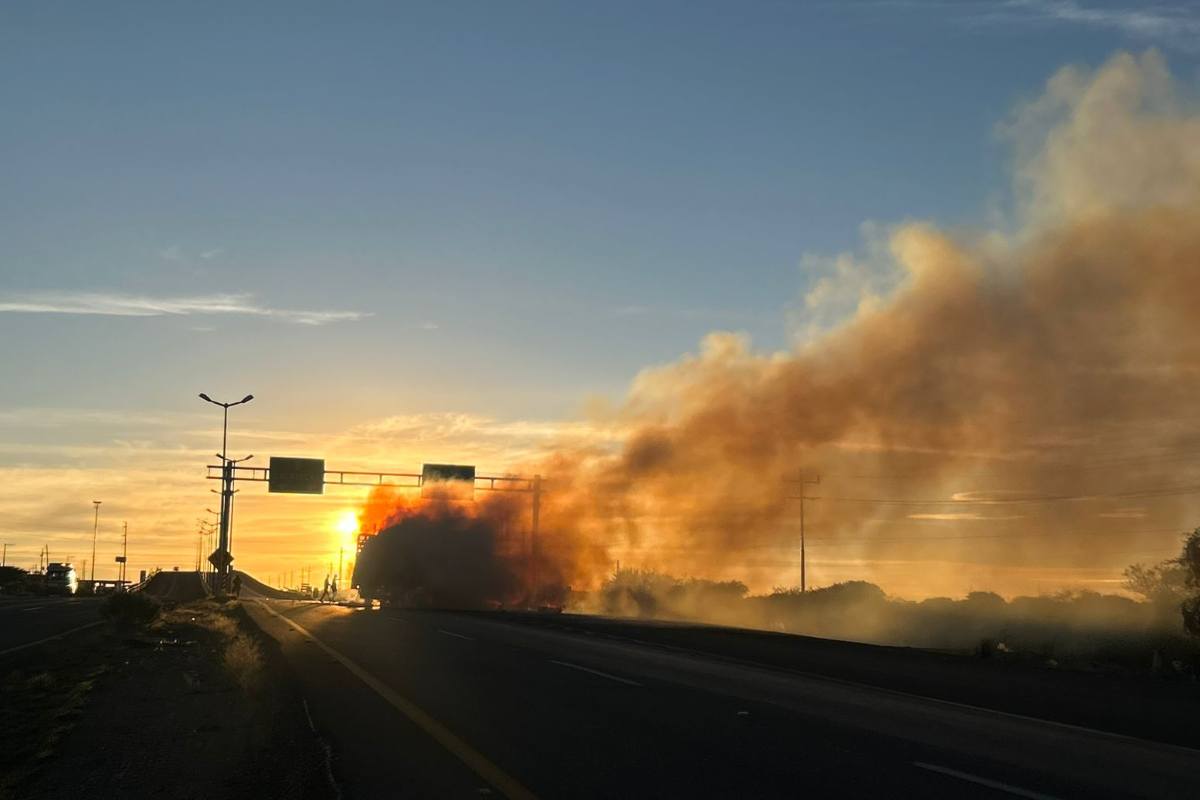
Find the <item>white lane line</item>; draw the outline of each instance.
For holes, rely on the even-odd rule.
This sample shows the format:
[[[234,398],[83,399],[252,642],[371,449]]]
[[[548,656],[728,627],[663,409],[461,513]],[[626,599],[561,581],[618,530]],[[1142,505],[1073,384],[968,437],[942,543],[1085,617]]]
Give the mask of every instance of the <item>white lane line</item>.
[[[642,684],[635,681],[572,663],[550,659],[550,663],[584,672],[628,685],[637,686],[642,686]]]
[[[318,731],[314,722],[306,699],[301,698],[303,707],[311,733],[322,749],[324,756],[324,763],[327,782],[329,786],[334,793],[336,800],[343,800],[343,794],[333,774],[333,763],[332,749]]]
[[[25,612],[39,611],[45,608],[47,606],[33,606],[35,607],[30,607],[22,609]]]
[[[990,779],[955,770],[947,767],[921,762],[912,762],[913,766],[926,770],[956,778],[961,780],[1032,800],[1059,800],[1053,796],[1021,788]]]
[[[467,636],[457,633],[443,629],[438,629],[438,632],[450,636],[470,641],[476,641],[471,637]]]
[[[28,643],[3,650],[0,650],[0,656],[30,648],[47,642],[65,637],[73,633],[94,627],[103,624],[104,620],[100,620],[70,629],[54,635]]]
[[[276,611],[260,599],[260,607],[309,639],[392,706],[465,764],[478,775],[497,789],[510,800],[538,800],[533,793],[478,752],[423,710],[345,656],[330,647],[298,623]]]

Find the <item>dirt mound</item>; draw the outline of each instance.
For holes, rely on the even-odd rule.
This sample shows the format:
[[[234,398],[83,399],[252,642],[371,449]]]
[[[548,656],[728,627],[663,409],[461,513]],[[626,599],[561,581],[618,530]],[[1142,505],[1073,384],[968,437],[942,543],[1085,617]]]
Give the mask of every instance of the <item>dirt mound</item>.
[[[172,572],[159,572],[150,577],[141,591],[160,600],[176,602],[188,602],[205,598],[209,594],[204,582],[203,577],[200,572]]]
[[[246,597],[260,597],[270,599],[297,599],[303,596],[298,593],[273,588],[256,579],[247,573],[239,571],[234,572],[241,577],[241,596]]]

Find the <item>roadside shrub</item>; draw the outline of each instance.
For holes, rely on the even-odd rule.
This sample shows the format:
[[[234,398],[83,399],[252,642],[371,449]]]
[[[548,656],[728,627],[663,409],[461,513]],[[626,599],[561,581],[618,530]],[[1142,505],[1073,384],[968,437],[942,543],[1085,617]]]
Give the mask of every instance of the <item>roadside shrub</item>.
[[[34,588],[31,578],[27,571],[13,566],[1,566],[0,571],[0,592],[7,593],[16,593],[30,591]]]
[[[156,618],[161,610],[161,605],[157,600],[150,596],[140,592],[126,593],[122,592],[110,595],[104,602],[101,613],[107,618],[120,625],[133,626],[140,626],[148,624]]]
[[[227,643],[224,654],[224,663],[231,676],[242,689],[247,692],[252,692],[258,687],[261,681],[263,665],[263,658],[258,644],[248,636],[239,633]]]

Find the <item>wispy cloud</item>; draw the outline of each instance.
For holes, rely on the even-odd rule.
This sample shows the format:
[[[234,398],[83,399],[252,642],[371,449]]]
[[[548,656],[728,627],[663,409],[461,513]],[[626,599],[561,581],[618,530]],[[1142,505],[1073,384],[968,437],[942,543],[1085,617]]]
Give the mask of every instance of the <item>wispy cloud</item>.
[[[257,303],[251,294],[228,294],[178,297],[157,297],[108,293],[58,293],[48,292],[17,295],[0,295],[0,312],[21,313],[42,313],[139,317],[203,315],[237,315],[263,317],[303,325],[323,325],[335,322],[359,320],[371,315],[364,312],[336,310],[299,310],[274,308]]]
[[[681,308],[655,307],[644,305],[630,304],[611,308],[610,313],[615,316],[632,318],[647,317],[686,319],[698,319],[712,321],[720,321],[726,324],[746,321],[747,315],[742,312],[724,309],[706,308]]]
[[[1111,4],[1101,5],[1070,0],[1007,0],[978,15],[975,19],[994,22],[1039,21],[1081,25],[1107,29],[1149,40],[1177,45],[1190,50],[1197,49],[1200,32],[1200,11],[1194,6],[1145,3]]]
[[[1146,518],[1148,514],[1146,509],[1141,507],[1127,507],[1101,513],[1096,516],[1101,518],[1118,519],[1137,519]]]
[[[1013,516],[988,516],[975,513],[924,513],[908,515],[907,519],[927,521],[987,521],[1024,519],[1024,517],[1019,515]]]

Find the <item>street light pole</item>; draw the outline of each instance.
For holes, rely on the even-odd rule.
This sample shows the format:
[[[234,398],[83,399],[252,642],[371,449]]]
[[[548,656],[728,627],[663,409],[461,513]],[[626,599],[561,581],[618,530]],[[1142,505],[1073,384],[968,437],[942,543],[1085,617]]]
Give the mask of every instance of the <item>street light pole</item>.
[[[98,532],[98,512],[102,501],[98,500],[93,500],[94,508],[94,520],[93,543],[91,566],[91,575],[90,579],[93,583],[93,592],[94,588],[96,555],[96,548]]]
[[[242,400],[234,402],[222,402],[214,400],[204,393],[200,393],[199,397],[205,401],[223,408],[223,421],[222,450],[219,456],[222,462],[222,484],[218,552],[222,554],[221,563],[218,568],[220,591],[224,591],[229,569],[229,553],[230,515],[233,490],[234,463],[227,458],[228,411],[230,407],[250,402],[254,397],[248,393]]]

